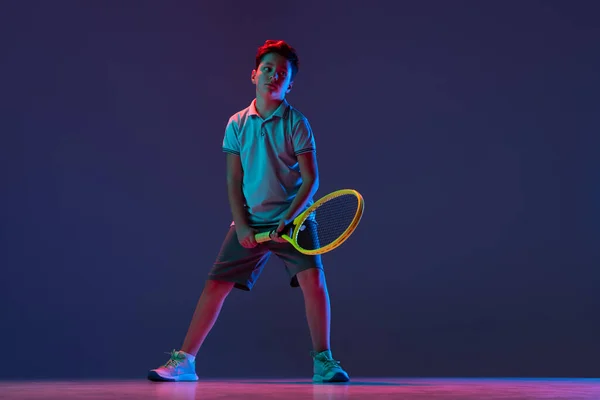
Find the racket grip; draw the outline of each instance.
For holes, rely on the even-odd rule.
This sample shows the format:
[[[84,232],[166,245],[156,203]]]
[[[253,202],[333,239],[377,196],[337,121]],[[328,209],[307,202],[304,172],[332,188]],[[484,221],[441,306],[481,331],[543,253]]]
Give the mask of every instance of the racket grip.
[[[255,239],[257,243],[261,243],[266,242],[271,240],[270,236],[271,232],[272,231],[267,231],[269,232],[265,232],[259,233],[255,235]]]

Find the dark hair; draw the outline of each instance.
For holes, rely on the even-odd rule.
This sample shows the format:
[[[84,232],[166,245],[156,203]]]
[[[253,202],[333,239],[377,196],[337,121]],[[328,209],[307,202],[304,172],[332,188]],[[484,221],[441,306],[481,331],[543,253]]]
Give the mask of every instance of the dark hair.
[[[297,55],[295,49],[283,40],[266,40],[262,46],[258,48],[256,55],[256,69],[259,65],[265,55],[269,53],[276,53],[287,59],[290,63],[292,68],[292,74],[291,79],[293,79],[298,71],[299,67],[299,60]]]

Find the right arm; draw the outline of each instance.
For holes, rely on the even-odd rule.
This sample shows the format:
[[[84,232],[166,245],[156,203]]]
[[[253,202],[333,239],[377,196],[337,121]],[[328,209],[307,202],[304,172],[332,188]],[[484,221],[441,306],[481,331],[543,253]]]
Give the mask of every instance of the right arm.
[[[229,202],[235,225],[238,240],[243,247],[250,248],[257,246],[255,238],[256,231],[249,226],[248,218],[244,206],[245,199],[242,190],[243,171],[240,156],[235,154],[227,153],[227,189]]]

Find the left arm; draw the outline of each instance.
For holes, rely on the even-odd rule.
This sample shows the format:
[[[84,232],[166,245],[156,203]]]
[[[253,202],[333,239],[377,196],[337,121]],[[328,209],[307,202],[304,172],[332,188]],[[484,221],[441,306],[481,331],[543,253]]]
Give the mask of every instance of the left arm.
[[[302,177],[302,183],[295,198],[280,222],[276,232],[281,232],[285,226],[294,220],[305,208],[310,198],[312,198],[318,189],[319,183],[319,178],[316,154],[314,151],[311,151],[297,155],[299,165],[300,173]]]
[[[300,172],[302,179],[302,183],[297,194],[285,215],[285,220],[289,223],[303,211],[309,199],[312,198],[318,189],[319,181],[318,169],[316,155],[314,151],[298,154],[298,160]]]

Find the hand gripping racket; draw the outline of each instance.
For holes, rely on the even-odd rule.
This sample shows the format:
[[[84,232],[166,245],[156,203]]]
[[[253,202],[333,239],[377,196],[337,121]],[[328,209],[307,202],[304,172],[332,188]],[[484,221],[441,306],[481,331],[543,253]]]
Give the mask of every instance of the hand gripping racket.
[[[294,219],[290,227],[292,231],[290,236],[284,234],[280,236],[293,245],[299,252],[310,255],[322,254],[333,250],[341,245],[356,229],[361,219],[364,209],[364,201],[361,195],[356,190],[348,189],[343,189],[331,193],[321,198]],[[275,230],[255,234],[256,243],[269,242]],[[313,224],[304,223],[308,220],[312,220]],[[305,229],[308,225],[312,229]]]

